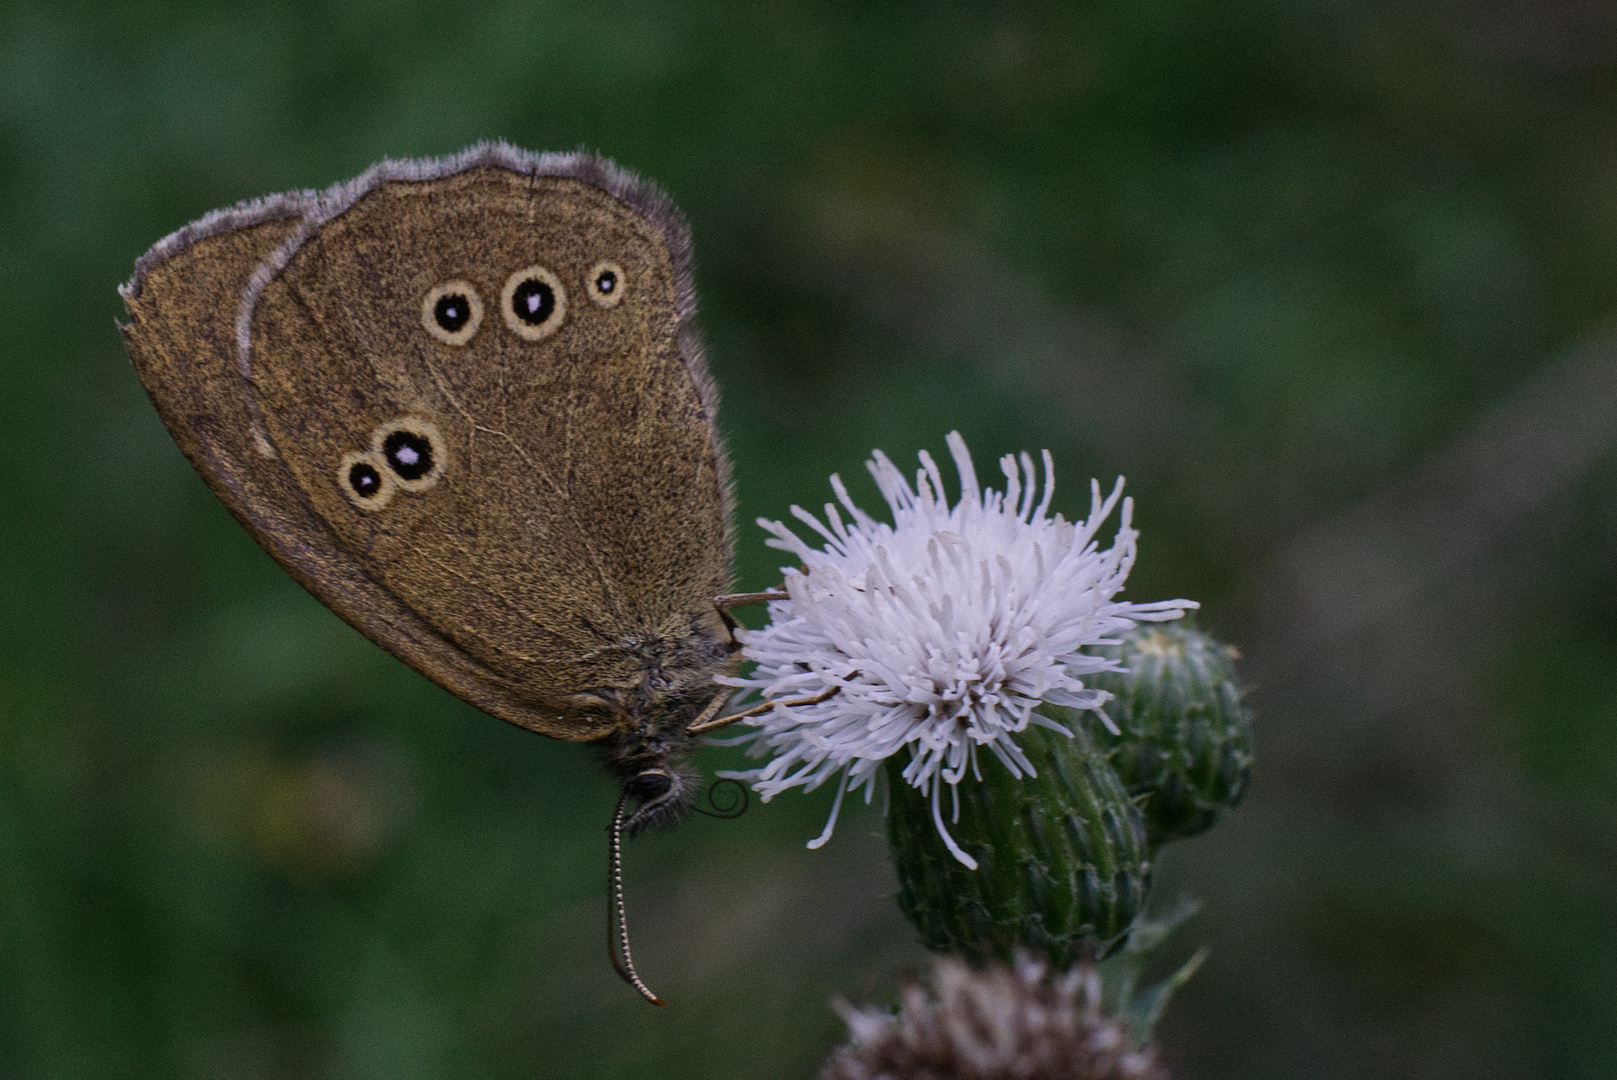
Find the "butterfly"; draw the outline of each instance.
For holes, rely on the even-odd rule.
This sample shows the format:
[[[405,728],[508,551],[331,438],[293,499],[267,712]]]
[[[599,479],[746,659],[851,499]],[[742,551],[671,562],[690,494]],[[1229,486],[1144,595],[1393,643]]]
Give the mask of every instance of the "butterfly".
[[[690,232],[671,200],[656,187],[592,153],[534,154],[495,142],[437,160],[385,161],[330,189],[275,195],[214,212],[166,237],[140,258],[122,293],[130,318],[122,333],[140,380],[184,454],[236,518],[310,592],[373,641],[450,692],[505,721],[557,739],[600,743],[623,788],[611,826],[613,965],[644,997],[661,1005],[633,969],[622,906],[621,840],[645,828],[675,822],[694,806],[700,784],[684,760],[703,733],[770,706],[719,716],[732,691],[714,682],[741,661],[730,608],[781,594],[731,594],[731,476],[715,418],[719,399],[695,329]]]

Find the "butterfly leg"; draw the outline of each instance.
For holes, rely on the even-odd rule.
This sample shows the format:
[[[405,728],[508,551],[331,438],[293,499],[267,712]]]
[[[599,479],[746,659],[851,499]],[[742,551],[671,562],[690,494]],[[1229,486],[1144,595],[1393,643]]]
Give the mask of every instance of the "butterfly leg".
[[[834,686],[814,696],[785,700],[771,700],[733,714],[715,718],[708,714],[716,714],[718,710],[710,705],[698,720],[686,728],[687,734],[694,736],[714,731],[740,720],[746,719],[766,713],[778,705],[787,708],[815,704],[825,701],[839,692],[841,686]],[[729,694],[721,694],[721,699],[727,700]]]
[[[714,728],[713,720],[735,692],[735,688],[723,687],[720,691],[687,728],[687,734],[694,734]]]
[[[730,613],[731,608],[788,598],[788,592],[772,589],[760,592],[721,595],[713,599],[714,606],[730,634],[732,647],[739,648],[739,644],[734,635],[740,624]]]

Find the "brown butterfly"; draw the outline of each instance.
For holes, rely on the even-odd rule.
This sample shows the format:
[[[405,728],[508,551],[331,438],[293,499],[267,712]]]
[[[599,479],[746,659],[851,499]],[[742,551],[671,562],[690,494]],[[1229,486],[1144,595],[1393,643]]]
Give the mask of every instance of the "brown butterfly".
[[[607,764],[625,783],[611,827],[613,964],[647,999],[661,1004],[634,971],[623,921],[621,837],[678,819],[694,806],[698,778],[682,762],[700,734],[770,706],[720,717],[731,691],[713,682],[740,661],[729,608],[774,594],[730,594],[730,473],[715,421],[718,396],[698,343],[688,227],[658,188],[593,154],[535,154],[487,143],[445,159],[383,163],[328,191],[279,194],[212,213],[163,239],[141,258],[122,292],[131,318],[123,333],[137,372],[171,433],[201,476],[261,545],[316,597],[382,647],[459,697],[510,723],[559,739],[602,742]]]

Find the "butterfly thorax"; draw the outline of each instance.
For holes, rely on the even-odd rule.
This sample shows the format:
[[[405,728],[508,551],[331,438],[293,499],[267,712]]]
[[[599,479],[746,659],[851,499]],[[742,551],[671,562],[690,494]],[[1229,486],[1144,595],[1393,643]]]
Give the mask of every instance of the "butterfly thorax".
[[[606,763],[634,792],[641,806],[630,820],[630,832],[673,823],[687,815],[699,791],[699,775],[683,763],[698,743],[686,730],[724,688],[714,683],[715,676],[732,672],[740,660],[723,628],[705,626],[674,635],[648,634],[627,637],[623,643],[625,666],[635,665],[633,678],[616,687],[604,687],[591,695],[611,704],[619,725],[604,741]]]

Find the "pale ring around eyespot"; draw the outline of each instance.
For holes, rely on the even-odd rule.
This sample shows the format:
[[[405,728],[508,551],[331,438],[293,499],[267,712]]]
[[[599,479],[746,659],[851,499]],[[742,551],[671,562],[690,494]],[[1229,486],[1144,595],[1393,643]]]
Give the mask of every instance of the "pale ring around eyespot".
[[[542,266],[535,265],[517,271],[509,277],[501,293],[500,308],[505,323],[514,333],[528,341],[539,341],[555,332],[563,323],[566,313],[566,292],[556,275]]]
[[[610,261],[602,261],[592,267],[585,278],[585,290],[593,302],[603,308],[612,309],[622,302],[627,289],[627,279],[620,264]]]
[[[422,417],[413,415],[399,418],[378,426],[372,434],[370,454],[380,460],[391,481],[401,490],[416,493],[427,490],[438,482],[448,464],[447,444],[434,423]]]
[[[479,329],[484,313],[482,301],[475,287],[463,280],[455,279],[439,284],[429,291],[423,301],[421,316],[422,325],[433,337],[451,346],[463,346],[469,343]],[[457,297],[463,299],[464,311],[453,302]]]
[[[382,456],[374,451],[345,453],[335,473],[338,486],[351,503],[365,511],[379,511],[390,503],[399,486]]]

